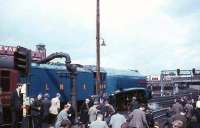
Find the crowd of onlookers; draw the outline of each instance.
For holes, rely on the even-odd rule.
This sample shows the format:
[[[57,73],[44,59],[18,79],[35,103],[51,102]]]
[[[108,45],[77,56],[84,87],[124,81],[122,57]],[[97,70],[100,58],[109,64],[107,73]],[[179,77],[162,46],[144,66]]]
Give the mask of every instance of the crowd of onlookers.
[[[200,95],[195,103],[194,99],[185,96],[180,98],[175,99],[174,103],[170,109],[169,112],[168,117],[169,115],[168,121],[166,125],[166,127],[181,128],[200,128]]]
[[[116,128],[161,128],[158,123],[154,121],[153,115],[147,104],[139,103],[136,97],[132,97],[132,101],[129,104],[129,111],[124,113],[117,111],[120,109],[114,107],[109,103],[109,99],[106,97],[102,97],[86,99],[85,100],[80,108],[78,115],[79,118],[75,118],[75,112],[70,102],[68,102],[62,106],[60,100],[61,95],[57,92],[56,96],[51,99],[48,93],[40,94],[35,98],[31,100],[31,105],[30,109],[31,117],[31,123],[33,128],[47,128],[51,127],[56,128],[68,128],[78,126],[82,128],[109,128],[107,127]],[[166,122],[164,127],[173,128],[200,128],[200,95],[196,102],[188,97],[177,98],[167,114],[169,118],[165,120]],[[17,127],[18,117],[20,113],[21,106],[20,95],[20,91],[21,87],[19,86],[12,94],[11,98],[12,118],[12,128]]]

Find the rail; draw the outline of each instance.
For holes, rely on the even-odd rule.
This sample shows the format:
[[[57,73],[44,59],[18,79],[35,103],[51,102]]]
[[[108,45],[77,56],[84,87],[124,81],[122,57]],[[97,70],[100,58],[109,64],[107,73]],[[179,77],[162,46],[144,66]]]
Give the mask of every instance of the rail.
[[[164,108],[154,111],[153,112],[154,120],[156,120],[165,116],[166,116],[169,109],[170,108]]]

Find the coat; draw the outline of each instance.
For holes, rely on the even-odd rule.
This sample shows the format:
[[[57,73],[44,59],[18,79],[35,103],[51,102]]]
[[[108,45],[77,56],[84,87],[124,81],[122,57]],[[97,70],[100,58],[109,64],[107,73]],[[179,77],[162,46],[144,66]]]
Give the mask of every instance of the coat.
[[[86,103],[82,103],[84,104],[81,106],[80,121],[85,124],[89,122],[89,114],[88,116],[89,105],[86,104]]]
[[[175,114],[182,112],[183,112],[183,107],[180,103],[176,102],[177,103],[173,104],[172,108],[172,112]]]
[[[129,123],[129,127],[131,127],[134,128],[132,127],[139,128],[145,128],[145,126],[148,126],[147,121],[145,116],[145,112],[139,109],[135,109],[134,111],[130,113],[128,117],[129,117],[130,121]]]
[[[178,113],[174,115],[173,115],[170,120],[171,122],[171,123],[177,120],[179,120],[183,122],[183,128],[187,128],[187,121],[186,116],[179,113]]]
[[[11,110],[14,111],[20,111],[22,104],[22,100],[23,100],[21,95],[19,94],[18,93],[16,89],[11,95]]]
[[[43,111],[42,115],[43,119],[47,118],[49,114],[49,110],[51,103],[49,99],[48,98],[44,98],[44,100],[42,100],[42,113]]]
[[[186,111],[186,117],[189,119],[191,119],[192,115],[193,107],[191,104],[186,104],[184,108]]]
[[[31,106],[31,115],[36,117],[40,117],[41,119],[42,113],[42,101],[37,99],[36,99],[32,105]]]

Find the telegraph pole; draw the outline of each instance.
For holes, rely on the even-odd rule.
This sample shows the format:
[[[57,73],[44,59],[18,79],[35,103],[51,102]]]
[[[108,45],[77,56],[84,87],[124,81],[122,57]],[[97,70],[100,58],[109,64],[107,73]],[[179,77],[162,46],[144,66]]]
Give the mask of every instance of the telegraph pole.
[[[100,0],[97,0],[96,16],[96,94],[98,94],[99,96],[101,83],[100,78]]]

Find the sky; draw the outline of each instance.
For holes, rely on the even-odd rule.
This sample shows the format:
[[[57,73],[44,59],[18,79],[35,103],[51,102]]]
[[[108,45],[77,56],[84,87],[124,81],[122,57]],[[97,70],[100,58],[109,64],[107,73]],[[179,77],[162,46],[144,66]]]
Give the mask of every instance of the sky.
[[[101,66],[110,68],[139,70],[143,74],[147,75],[154,74],[160,74],[160,70],[175,69],[191,69],[193,68],[200,69],[200,49],[200,23],[200,0],[100,0],[101,38],[105,40],[106,46],[101,46]],[[96,0],[0,0],[0,45],[4,45],[15,46],[20,45],[34,50],[36,45],[41,43],[46,45],[47,53],[48,54],[55,52],[64,52],[70,55],[73,63],[77,63],[85,65],[96,65]]]

